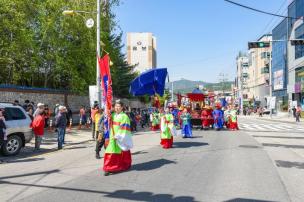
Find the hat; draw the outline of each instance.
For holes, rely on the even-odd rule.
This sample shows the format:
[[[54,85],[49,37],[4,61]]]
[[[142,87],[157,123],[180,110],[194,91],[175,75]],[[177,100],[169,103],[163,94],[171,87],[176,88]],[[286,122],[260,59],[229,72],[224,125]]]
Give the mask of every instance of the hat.
[[[63,106],[59,106],[59,110],[62,111],[60,110],[64,110],[67,109]]]
[[[37,106],[38,107],[44,106],[44,104],[42,103],[38,103]]]

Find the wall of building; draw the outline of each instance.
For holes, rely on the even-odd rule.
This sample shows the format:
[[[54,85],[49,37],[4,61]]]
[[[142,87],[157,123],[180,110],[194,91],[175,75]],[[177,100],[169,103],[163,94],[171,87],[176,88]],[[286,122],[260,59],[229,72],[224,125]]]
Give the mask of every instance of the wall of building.
[[[131,65],[137,65],[135,69],[137,71],[142,72],[149,69],[154,68],[157,66],[156,50],[156,38],[151,34],[153,33],[128,33],[127,36],[127,55],[128,63]]]
[[[68,105],[71,107],[72,111],[78,111],[82,105],[87,106],[85,107],[90,107],[89,98],[89,96],[82,96],[71,94],[58,92],[54,91],[36,90],[25,90],[13,88],[0,88],[0,102],[14,102],[14,100],[18,100],[21,105],[23,105],[25,100],[29,100],[35,103],[35,104],[42,103],[46,104],[52,109],[54,108],[56,104],[64,105]]]

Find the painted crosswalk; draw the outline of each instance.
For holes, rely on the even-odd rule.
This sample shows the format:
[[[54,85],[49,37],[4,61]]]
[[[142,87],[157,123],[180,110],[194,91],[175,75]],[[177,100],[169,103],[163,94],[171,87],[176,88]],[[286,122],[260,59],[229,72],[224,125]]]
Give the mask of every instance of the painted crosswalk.
[[[303,131],[304,133],[304,128],[303,126],[286,124],[278,123],[274,124],[274,123],[265,124],[259,123],[239,123],[239,127],[241,130],[254,131],[266,131],[264,132],[270,131],[274,132],[279,131],[291,131],[289,132],[296,131],[298,132]]]

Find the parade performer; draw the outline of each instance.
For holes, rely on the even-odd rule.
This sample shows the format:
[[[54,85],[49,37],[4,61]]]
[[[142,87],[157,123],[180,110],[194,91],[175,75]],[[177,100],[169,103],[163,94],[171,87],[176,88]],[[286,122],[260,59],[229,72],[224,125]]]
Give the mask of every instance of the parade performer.
[[[224,112],[224,119],[226,128],[229,129],[229,125],[230,121],[229,123],[230,116],[230,113],[231,109],[230,104]]]
[[[220,130],[223,128],[224,120],[224,116],[223,118],[224,114],[222,110],[221,111],[221,106],[222,105],[218,104],[217,103],[216,108],[213,112],[214,123],[214,127],[216,130]]]
[[[128,170],[131,166],[132,159],[131,158],[131,154],[130,150],[133,146],[130,123],[129,117],[122,111],[123,107],[123,103],[119,100],[115,102],[115,111],[112,115],[109,144],[106,149],[104,157],[104,166],[103,168],[105,176],[106,176],[112,173]]]
[[[163,147],[164,149],[168,149],[172,147],[173,143],[172,129],[174,126],[174,122],[173,124],[174,119],[173,115],[169,112],[169,108],[166,108],[165,113],[161,118],[161,143],[160,143]]]
[[[213,108],[211,106],[207,106],[207,111],[209,123],[209,128],[211,126],[213,129],[214,123],[213,112]]]
[[[184,109],[182,115],[181,114],[182,124],[182,132],[183,138],[190,138],[192,137],[191,120],[191,116],[188,112],[187,109]]]
[[[207,129],[210,127],[209,114],[208,110],[206,106],[204,106],[202,111],[201,113],[202,125],[202,129],[206,130]]]
[[[238,129],[237,116],[237,110],[234,108],[233,107],[231,111],[230,109],[229,118],[229,124],[228,126],[229,130],[238,130],[239,128]]]
[[[151,130],[154,131],[159,130],[160,128],[160,115],[157,110],[155,111],[153,113],[152,112],[150,116],[151,124]]]
[[[179,124],[179,119],[178,115],[179,111],[177,108],[173,108],[172,110],[172,114],[174,118],[174,124],[176,128]]]

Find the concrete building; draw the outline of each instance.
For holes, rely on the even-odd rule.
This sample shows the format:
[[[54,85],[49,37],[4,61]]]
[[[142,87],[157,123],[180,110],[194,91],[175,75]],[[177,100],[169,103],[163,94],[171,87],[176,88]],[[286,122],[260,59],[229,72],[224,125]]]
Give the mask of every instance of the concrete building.
[[[248,97],[250,104],[254,106],[263,106],[261,107],[267,106],[267,102],[266,98],[268,97],[270,92],[269,81],[269,72],[271,60],[272,50],[271,44],[270,47],[260,48],[253,48],[249,49],[248,54],[248,59],[249,57],[248,63],[249,67],[248,68],[248,77],[247,81]],[[269,34],[259,37],[258,41],[271,41],[273,37]]]
[[[300,45],[292,46],[290,42],[287,44],[288,50],[288,86],[287,90],[288,94],[288,100],[290,104],[292,101],[296,101],[297,105],[299,105],[304,109],[304,45]],[[304,25],[303,18],[298,20],[294,19],[288,19],[288,35],[289,39],[304,39]],[[288,15],[294,18],[299,18],[304,16],[304,0],[295,0],[288,6]]]
[[[130,65],[136,65],[135,70],[135,71],[142,72],[147,70],[152,69],[157,67],[156,43],[156,39],[153,35],[152,33],[127,33],[127,60]]]
[[[239,103],[241,107],[244,105],[248,105],[248,90],[247,86],[248,74],[248,58],[247,54],[243,53],[240,52],[236,59],[237,69],[237,75],[234,90],[235,88],[235,96]]]

